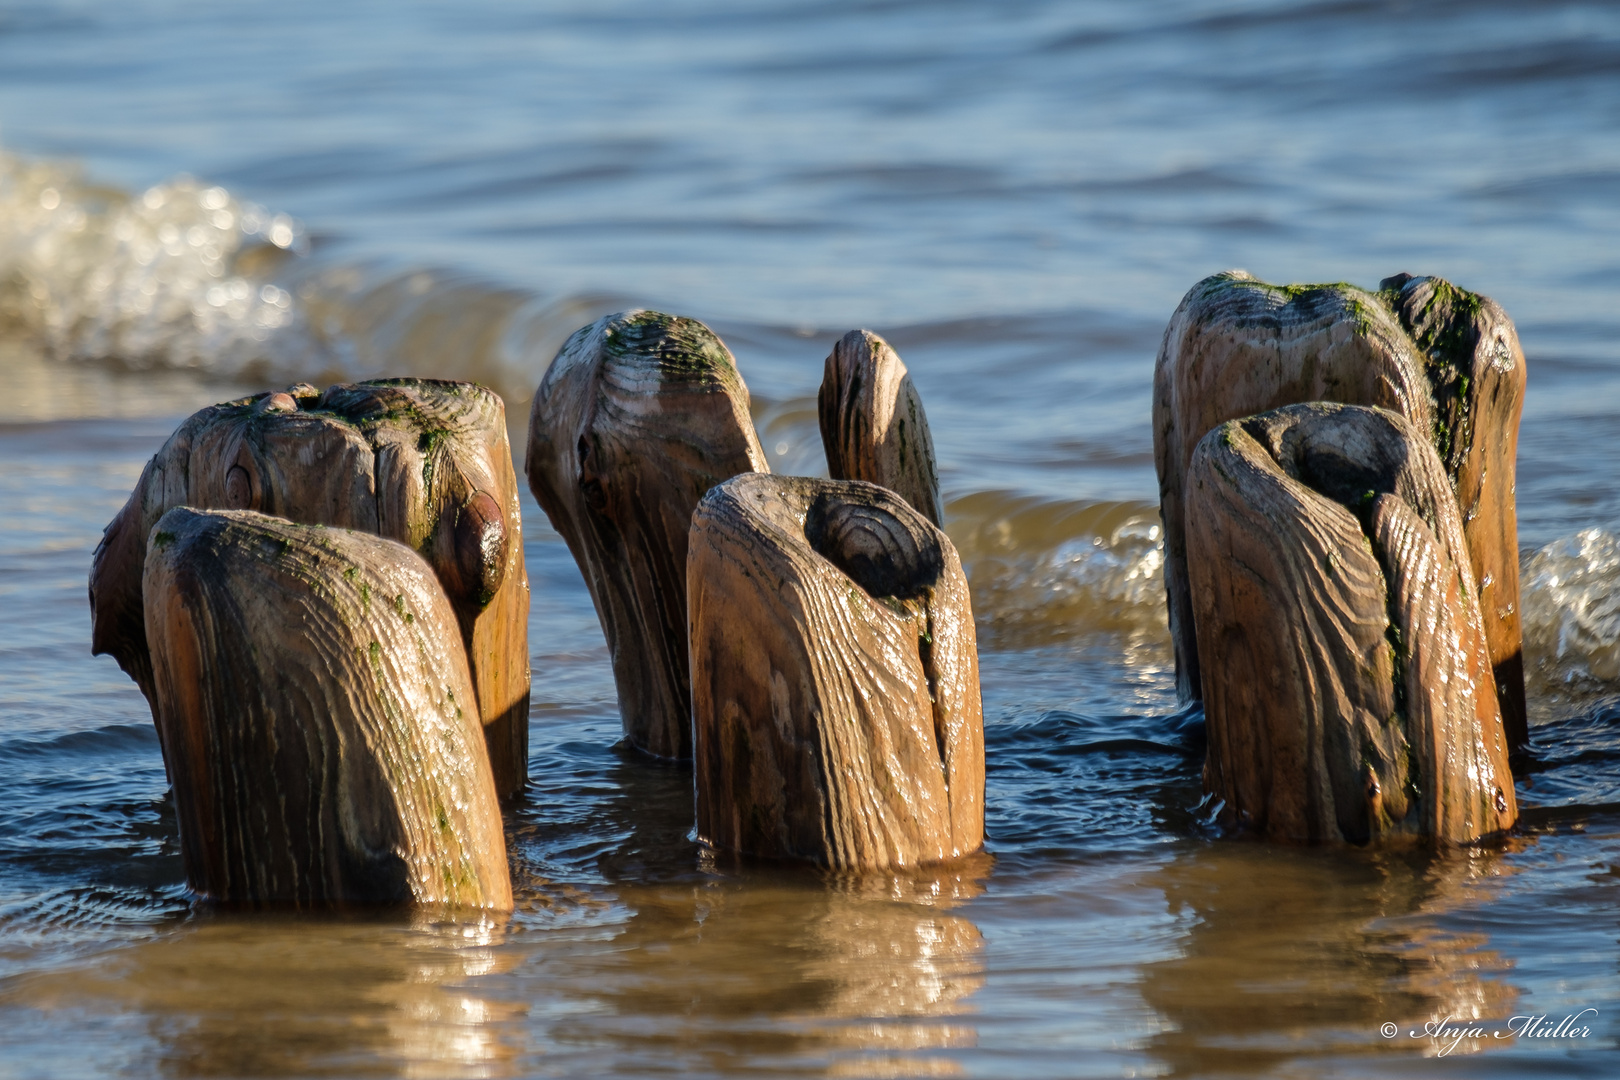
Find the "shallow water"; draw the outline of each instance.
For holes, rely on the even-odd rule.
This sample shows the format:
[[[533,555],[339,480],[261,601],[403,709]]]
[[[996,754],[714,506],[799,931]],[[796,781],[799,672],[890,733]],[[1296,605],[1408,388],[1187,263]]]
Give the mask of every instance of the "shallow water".
[[[0,796],[14,815],[0,839],[0,1076],[642,1076],[647,1074],[1082,1076],[1609,1075],[1620,1035],[1620,525],[1620,263],[1620,14],[1606,4],[1384,3],[945,4],[844,2],[539,5],[213,5],[133,2],[114,7],[32,2],[0,11],[0,549]],[[478,378],[502,391],[519,441],[528,398],[563,336],[599,312],[656,305],[706,319],[737,353],[773,469],[820,472],[813,397],[830,343],[857,324],[882,331],[908,362],[935,430],[951,531],[972,581],[985,695],[989,856],[949,872],[857,879],[713,860],[692,839],[691,772],[624,752],[603,639],[573,559],[525,494],[534,686],[530,792],[506,818],[519,911],[499,921],[441,912],[338,919],[250,916],[205,909],[187,897],[156,738],[142,697],[108,658],[90,658],[85,582],[93,544],[166,434],[192,409],[246,389],[392,373]],[[1398,270],[1439,273],[1496,297],[1517,320],[1531,368],[1518,477],[1534,751],[1520,779],[1521,828],[1503,844],[1444,854],[1279,848],[1214,836],[1199,807],[1200,725],[1177,711],[1164,616],[1148,407],[1152,358],[1169,311],[1198,277],[1235,264],[1273,280],[1376,280]],[[1495,1038],[1512,1017],[1589,1010],[1583,1039]],[[1488,1032],[1454,1042],[1408,1034],[1446,1017]]]

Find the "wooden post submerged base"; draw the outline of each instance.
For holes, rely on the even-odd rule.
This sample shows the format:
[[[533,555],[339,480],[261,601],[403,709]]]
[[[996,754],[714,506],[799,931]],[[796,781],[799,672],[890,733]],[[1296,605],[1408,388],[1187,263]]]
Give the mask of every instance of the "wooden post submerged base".
[[[417,902],[510,911],[512,897],[501,818],[457,618],[429,565],[403,545],[362,532],[300,525],[248,511],[210,512],[181,508],[167,512],[154,528],[143,576],[145,639],[150,645],[153,708],[172,782],[183,856],[190,887],[201,896],[227,903],[312,907]]]
[[[691,758],[686,592],[687,543],[693,510],[709,488],[739,473],[769,471],[750,416],[748,393],[730,352],[706,326],[694,320],[647,311],[610,315],[576,332],[559,351],[538,388],[531,413],[526,470],[534,496],[574,555],[590,590],[610,651],[625,736],[638,749],[665,758]]]
[[[831,478],[871,482],[894,491],[937,526],[944,527],[933,441],[921,400],[902,360],[883,338],[865,329],[846,333],[826,359],[818,400],[819,424]]]
[[[802,860],[836,869],[891,869],[958,858],[980,849],[983,841],[984,745],[974,626],[966,580],[949,538],[895,493],[871,484],[748,474],[710,490],[693,516],[688,572],[698,834],[720,850],[755,856]]]
[[[1494,301],[1436,278],[1400,274],[1382,281],[1376,293],[1345,284],[1274,286],[1233,270],[1204,279],[1187,293],[1167,326],[1156,363],[1153,396],[1154,444],[1166,541],[1165,578],[1180,690],[1187,699],[1202,696],[1188,585],[1184,487],[1193,451],[1207,432],[1224,422],[1292,404],[1320,401],[1387,408],[1405,417],[1436,450],[1461,513],[1471,585],[1477,592],[1501,713],[1512,746],[1528,742],[1523,674],[1515,488],[1516,449],[1525,388],[1525,362],[1512,321]]]
[[[1508,754],[1463,528],[1444,468],[1427,437],[1399,415],[1380,409],[1312,403],[1217,426],[1195,448],[1186,483],[1188,573],[1209,728],[1204,787],[1225,802],[1224,822],[1280,839],[1361,843],[1397,835],[1464,844],[1511,827],[1517,814]]]
[[[254,510],[300,522],[361,530],[401,542],[426,557],[451,601],[474,680],[476,709],[481,718],[498,789],[504,797],[517,793],[526,782],[530,688],[527,636],[529,594],[522,549],[520,511],[502,400],[476,384],[420,379],[392,379],[332,386],[322,394],[306,384],[203,409],[185,421],[148,464],[128,502],[109,526],[95,555],[90,581],[94,653],[110,653],[151,699],[151,669],[142,610],[141,574],[153,525],[172,507]]]

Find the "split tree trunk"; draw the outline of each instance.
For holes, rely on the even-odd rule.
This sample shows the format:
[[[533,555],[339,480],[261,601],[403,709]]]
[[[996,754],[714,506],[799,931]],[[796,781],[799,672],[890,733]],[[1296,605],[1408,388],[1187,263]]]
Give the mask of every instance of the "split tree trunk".
[[[154,530],[143,576],[145,639],[150,648],[152,704],[170,774],[188,883],[196,893],[222,902],[301,906],[413,902],[511,910],[512,900],[501,817],[456,616],[430,567],[406,547],[366,532],[300,525],[248,511],[203,512],[181,507],[164,514]]]
[[[1221,424],[1198,444],[1187,475],[1185,512],[1190,593],[1204,682],[1208,737],[1205,788],[1225,801],[1226,821],[1279,839],[1362,842],[1399,834],[1462,844],[1509,828],[1517,817],[1508,753],[1462,525],[1442,463],[1425,436],[1402,417],[1380,409],[1312,403]]]
[[[748,392],[725,345],[701,322],[645,310],[608,316],[573,334],[553,361],[534,397],[526,465],[531,490],[581,567],[609,645],[625,735],[639,749],[667,758],[688,758],[692,754],[686,599],[687,544],[693,510],[709,488],[739,473],[769,471],[750,416]]]
[[[688,567],[698,832],[717,849],[750,855],[803,860],[838,869],[886,869],[954,859],[980,849],[983,841],[984,746],[974,627],[967,585],[957,554],[946,536],[893,492],[867,483],[746,475],[712,489],[694,514]]]
[[[1527,742],[1522,663],[1514,483],[1517,438],[1525,384],[1525,365],[1513,325],[1502,309],[1487,298],[1461,290],[1440,279],[1396,275],[1373,294],[1345,284],[1277,287],[1234,271],[1208,277],[1188,291],[1166,329],[1156,364],[1153,401],[1154,443],[1166,540],[1165,576],[1179,687],[1184,699],[1203,696],[1186,575],[1187,555],[1183,491],[1188,464],[1201,438],[1218,424],[1278,407],[1317,400],[1388,408],[1402,415],[1436,447],[1461,510],[1468,545],[1471,586],[1478,589],[1502,715],[1513,746]]]
[[[94,653],[111,653],[151,699],[151,664],[145,634],[140,577],[152,525],[173,507],[256,510],[302,523],[357,529],[402,542],[428,559],[452,603],[471,665],[480,713],[499,792],[505,797],[521,790],[527,775],[529,691],[527,628],[529,597],[522,550],[519,502],[501,399],[491,391],[470,383],[400,379],[333,385],[323,394],[306,385],[206,408],[185,421],[147,466],[129,501],[108,527],[95,556],[90,579]]]
[[[818,402],[819,424],[831,478],[867,481],[893,490],[937,526],[944,527],[932,436],[920,398],[901,359],[883,338],[867,330],[854,330],[845,335],[827,357]]]

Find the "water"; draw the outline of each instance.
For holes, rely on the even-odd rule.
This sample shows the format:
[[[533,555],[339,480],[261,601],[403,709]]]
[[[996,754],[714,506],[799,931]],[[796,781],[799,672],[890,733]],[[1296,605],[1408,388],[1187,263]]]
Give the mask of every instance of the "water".
[[[20,3],[0,9],[0,681],[0,792],[13,817],[0,839],[0,1076],[1091,1076],[1609,1075],[1620,1030],[1620,485],[1620,315],[1612,299],[1620,282],[1620,10],[1599,3],[863,3],[323,4]],[[505,394],[519,443],[531,392],[563,336],[598,314],[634,304],[668,308],[710,321],[738,355],[773,469],[820,472],[813,399],[824,356],[842,331],[865,324],[887,335],[910,366],[935,429],[951,531],[973,582],[986,709],[990,855],[952,871],[855,880],[712,860],[691,841],[691,773],[622,751],[605,647],[576,567],[532,500],[524,502],[535,698],[530,795],[506,818],[519,911],[498,921],[438,912],[342,919],[249,917],[193,906],[186,893],[156,739],[141,695],[107,658],[88,657],[88,555],[150,454],[189,411],[248,389],[389,373],[479,378]],[[1272,280],[1376,280],[1398,270],[1438,273],[1497,298],[1516,319],[1531,366],[1518,481],[1534,750],[1520,780],[1521,829],[1502,845],[1442,854],[1307,850],[1215,838],[1200,808],[1198,723],[1177,713],[1163,608],[1148,408],[1152,357],[1168,313],[1194,280],[1233,265]],[[1432,1040],[1408,1032],[1447,1017],[1507,1033],[1509,1017],[1588,1010],[1589,1037]]]

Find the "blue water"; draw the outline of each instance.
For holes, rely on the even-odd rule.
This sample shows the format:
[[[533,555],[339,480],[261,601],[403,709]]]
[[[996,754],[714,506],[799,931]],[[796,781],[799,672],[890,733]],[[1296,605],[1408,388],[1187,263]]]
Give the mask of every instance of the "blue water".
[[[137,1],[0,4],[0,634],[0,1017],[0,1076],[1362,1076],[1608,1076],[1620,1029],[1620,487],[1620,7],[1598,3],[958,3],[228,4]],[[691,774],[623,751],[605,647],[576,566],[534,502],[524,497],[535,706],[530,795],[506,819],[520,910],[508,921],[275,919],[215,913],[187,897],[156,739],[141,695],[107,658],[88,657],[88,555],[150,455],[188,412],[242,390],[387,373],[479,378],[505,395],[519,445],[528,399],[562,337],[597,314],[639,304],[706,319],[736,352],[774,470],[820,472],[813,395],[833,339],[862,324],[886,334],[908,363],[934,426],[951,531],[973,583],[985,699],[990,859],[943,874],[860,880],[714,863],[691,839]],[[1272,281],[1376,281],[1399,270],[1438,274],[1497,299],[1516,320],[1530,365],[1518,480],[1535,737],[1519,787],[1522,828],[1503,845],[1446,854],[1305,850],[1217,838],[1203,820],[1197,726],[1177,713],[1159,580],[1149,403],[1152,357],[1174,304],[1203,275],[1236,265]],[[1448,1017],[1505,1032],[1512,1016],[1596,1012],[1586,1038],[1429,1040],[1409,1033]]]

